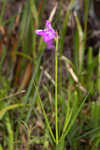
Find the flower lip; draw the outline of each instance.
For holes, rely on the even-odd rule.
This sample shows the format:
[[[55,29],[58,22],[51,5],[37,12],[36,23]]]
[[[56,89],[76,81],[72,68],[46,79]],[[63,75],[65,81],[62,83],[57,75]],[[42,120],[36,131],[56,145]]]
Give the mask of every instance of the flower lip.
[[[39,35],[43,37],[43,41],[47,43],[48,45],[48,42],[51,43],[50,41],[54,39],[56,37],[56,33],[54,29],[52,28],[51,24],[47,19],[46,24],[46,29],[43,30],[39,29],[40,30],[35,30],[35,32],[38,36]]]
[[[44,31],[43,38],[44,42],[48,42],[49,40],[53,40],[56,36],[55,30],[54,32],[52,29],[47,29]]]

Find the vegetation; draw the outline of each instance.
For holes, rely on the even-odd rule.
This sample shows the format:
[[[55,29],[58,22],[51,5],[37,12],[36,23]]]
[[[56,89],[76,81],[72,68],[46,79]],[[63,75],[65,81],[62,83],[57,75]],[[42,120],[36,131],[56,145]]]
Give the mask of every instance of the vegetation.
[[[84,2],[84,14],[83,23],[81,23],[76,11],[72,12],[74,0],[70,0],[66,12],[62,13],[64,1],[63,0],[59,0],[59,6],[56,2],[48,13],[48,5],[49,5],[47,0],[28,0],[18,7],[18,11],[7,18],[4,15],[8,13],[6,9],[8,5],[8,0],[3,0],[0,15],[0,63],[0,150],[39,150],[37,149],[46,150],[95,150],[100,150],[100,53],[99,46],[95,47],[88,38],[92,29],[89,30],[88,15],[88,11],[89,5],[86,0]],[[55,30],[56,36],[53,42],[55,49],[48,49],[46,44],[41,37],[37,36],[35,32],[36,29],[45,29],[45,24],[46,20],[49,20]],[[69,24],[72,17],[75,26]],[[12,3],[16,5],[16,0]],[[70,52],[71,57],[67,56]]]

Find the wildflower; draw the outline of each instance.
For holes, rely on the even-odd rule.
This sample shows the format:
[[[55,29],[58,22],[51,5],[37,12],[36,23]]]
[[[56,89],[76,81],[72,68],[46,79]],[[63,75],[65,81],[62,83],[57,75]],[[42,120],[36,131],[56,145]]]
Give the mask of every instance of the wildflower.
[[[47,48],[50,49],[56,48],[55,47],[53,44],[53,40],[56,36],[56,32],[55,31],[52,27],[50,22],[47,20],[46,23],[46,29],[42,30],[41,29],[39,30],[35,30],[35,32],[38,36],[39,35],[43,37],[43,41],[47,44]]]

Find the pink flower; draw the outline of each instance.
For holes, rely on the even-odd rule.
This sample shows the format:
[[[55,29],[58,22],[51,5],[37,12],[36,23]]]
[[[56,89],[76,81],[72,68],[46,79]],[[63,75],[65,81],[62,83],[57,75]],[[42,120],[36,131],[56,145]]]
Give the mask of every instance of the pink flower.
[[[47,48],[50,49],[54,49],[55,47],[53,44],[53,40],[56,36],[56,33],[54,29],[52,28],[51,24],[47,19],[46,24],[46,29],[42,30],[41,29],[37,30],[35,30],[35,32],[38,36],[39,35],[43,37],[43,40],[46,44],[47,42]]]

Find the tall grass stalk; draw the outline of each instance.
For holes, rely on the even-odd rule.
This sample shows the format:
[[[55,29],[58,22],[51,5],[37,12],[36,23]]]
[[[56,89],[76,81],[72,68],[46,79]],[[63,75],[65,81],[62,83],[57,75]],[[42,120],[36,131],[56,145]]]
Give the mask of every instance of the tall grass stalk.
[[[35,85],[35,81],[34,83],[34,86],[36,90],[36,92],[38,95],[39,100],[42,111],[44,116],[45,120],[46,123],[50,134],[52,138],[54,143],[56,143],[56,140],[50,125],[47,115],[45,111],[44,106],[43,104],[40,96],[38,87]]]
[[[55,56],[55,107],[56,121],[56,146],[58,143],[58,82],[57,84],[58,80],[58,34],[56,38],[56,43]]]
[[[6,0],[2,1],[3,3],[3,5],[1,9],[0,18],[0,27],[3,23],[3,18],[5,11],[7,1]]]
[[[4,150],[3,149],[2,147],[0,143],[0,150]]]
[[[98,97],[99,103],[100,106],[100,48],[99,48],[98,61],[98,72],[97,83],[98,96],[99,95]]]
[[[76,21],[77,27],[79,38],[79,57],[78,55],[79,59],[78,61],[79,63],[78,62],[79,67],[79,73],[82,72],[83,67],[84,53],[84,33],[83,33],[81,25],[76,12],[74,12],[75,19]]]
[[[63,54],[64,40],[67,32],[67,28],[70,15],[74,2],[74,0],[71,0],[66,12],[64,19],[64,21],[60,31],[60,37],[59,44],[59,48],[60,58]],[[62,76],[62,63],[59,59],[59,89],[63,89],[62,88],[62,83],[63,85]],[[60,91],[62,90],[58,90]]]
[[[9,138],[8,143],[8,150],[14,150],[14,137],[12,128],[10,119],[8,115],[5,117],[5,121],[8,134],[8,140]]]

